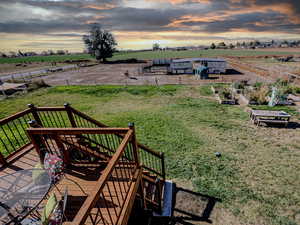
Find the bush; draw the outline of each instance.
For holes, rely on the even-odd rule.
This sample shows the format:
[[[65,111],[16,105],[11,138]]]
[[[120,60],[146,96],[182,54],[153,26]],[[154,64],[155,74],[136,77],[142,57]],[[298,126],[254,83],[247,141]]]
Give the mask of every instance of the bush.
[[[267,100],[266,98],[269,92],[269,88],[266,86],[262,86],[261,88],[257,89],[257,90],[250,93],[250,101],[254,101],[258,103],[259,104],[267,104]]]
[[[235,82],[234,84],[233,82],[233,87],[236,89],[244,89],[245,87],[245,83],[241,82]]]
[[[230,89],[226,88],[225,88],[220,91],[219,92],[220,97],[223,99],[232,99],[232,94]]]
[[[252,86],[258,89],[262,87],[263,85],[263,83],[261,82],[257,82]]]

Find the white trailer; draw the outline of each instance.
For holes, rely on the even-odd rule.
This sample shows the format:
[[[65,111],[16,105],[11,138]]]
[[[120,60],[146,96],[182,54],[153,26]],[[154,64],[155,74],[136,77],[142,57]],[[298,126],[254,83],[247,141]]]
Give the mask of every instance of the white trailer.
[[[208,73],[213,74],[227,73],[226,72],[227,67],[227,63],[226,61],[222,59],[206,58],[190,58],[186,59],[173,59],[168,70],[170,73],[175,74],[193,74],[194,70],[195,69],[202,65],[208,67]]]

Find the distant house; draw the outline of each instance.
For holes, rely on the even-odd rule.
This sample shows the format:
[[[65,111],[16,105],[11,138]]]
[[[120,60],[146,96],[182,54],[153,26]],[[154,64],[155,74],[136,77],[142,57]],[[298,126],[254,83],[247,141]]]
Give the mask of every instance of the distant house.
[[[173,59],[170,64],[170,67],[168,68],[168,72],[174,74],[193,74],[195,69],[202,65],[207,67],[208,69],[208,73],[215,73],[219,74],[221,73],[225,73],[227,68],[227,63],[226,61],[222,59],[208,58],[189,58],[185,59]]]

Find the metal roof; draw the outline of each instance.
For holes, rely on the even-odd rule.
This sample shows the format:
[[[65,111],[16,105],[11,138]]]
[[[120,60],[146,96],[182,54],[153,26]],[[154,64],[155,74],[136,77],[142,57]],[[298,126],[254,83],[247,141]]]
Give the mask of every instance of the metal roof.
[[[187,58],[183,59],[174,59],[171,61],[175,63],[184,62],[188,62],[199,61],[203,61],[218,62],[227,62],[223,59],[211,58]]]

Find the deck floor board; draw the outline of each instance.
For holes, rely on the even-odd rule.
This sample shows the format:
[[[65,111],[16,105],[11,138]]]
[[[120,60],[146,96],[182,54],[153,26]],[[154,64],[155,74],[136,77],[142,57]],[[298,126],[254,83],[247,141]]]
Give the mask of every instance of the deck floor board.
[[[52,187],[50,193],[47,195],[50,196],[53,192],[60,200],[67,187],[68,195],[68,199],[67,208],[65,213],[66,217],[66,222],[74,222],[73,220],[83,204],[96,187],[98,179],[99,179],[106,165],[105,161],[100,163],[86,164],[80,166],[78,165],[71,165],[66,169],[63,177],[56,185]],[[121,175],[120,168],[116,168],[111,178],[107,183],[102,192],[103,194],[98,201],[96,205],[92,210],[91,213],[97,213],[97,210],[101,210],[103,218],[106,222],[104,223],[98,218],[99,220],[97,224],[115,224],[118,219],[116,214],[120,214],[122,209],[118,206],[126,201],[126,196],[125,189],[127,190],[130,185],[128,185],[129,179],[119,180],[116,177]],[[5,167],[0,167],[0,176],[2,176],[13,173],[19,170],[34,168],[39,162],[39,157],[36,151],[32,149],[16,159],[12,161],[10,165]],[[133,168],[129,166],[126,169],[122,168],[122,173],[130,174],[129,170]],[[89,217],[85,223],[86,224],[93,224]],[[46,204],[47,198],[41,204],[42,206]],[[104,204],[103,195],[106,200],[107,204]]]

